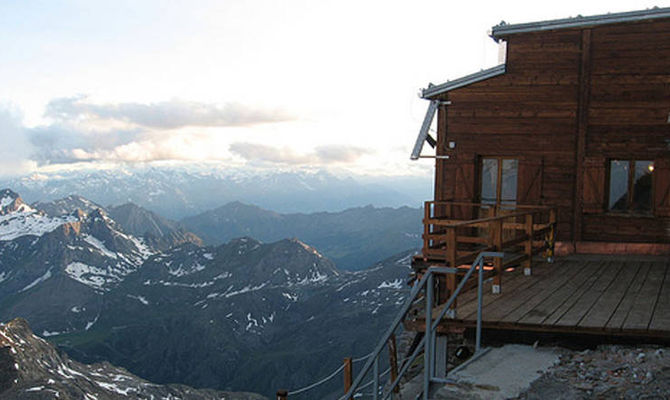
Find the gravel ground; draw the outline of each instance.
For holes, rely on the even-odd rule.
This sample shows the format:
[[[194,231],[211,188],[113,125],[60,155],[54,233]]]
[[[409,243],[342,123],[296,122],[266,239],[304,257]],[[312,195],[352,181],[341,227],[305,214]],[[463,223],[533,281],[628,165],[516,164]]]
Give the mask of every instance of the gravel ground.
[[[526,400],[547,399],[670,399],[670,348],[666,348],[650,346],[638,347],[611,345],[603,345],[594,350],[574,351],[558,348],[561,361],[532,383],[530,388],[517,398]]]

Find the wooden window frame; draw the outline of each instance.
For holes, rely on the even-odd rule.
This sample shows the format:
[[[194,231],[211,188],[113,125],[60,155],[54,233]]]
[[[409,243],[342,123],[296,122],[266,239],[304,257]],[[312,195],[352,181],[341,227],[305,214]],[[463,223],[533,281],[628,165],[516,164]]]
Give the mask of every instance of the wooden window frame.
[[[647,217],[655,215],[654,198],[654,184],[653,169],[652,172],[650,202],[650,209],[646,212],[642,212],[635,209],[634,196],[635,172],[635,163],[641,161],[651,162],[654,166],[654,160],[619,158],[608,158],[606,168],[606,183],[605,192],[607,196],[605,204],[606,208],[606,213],[610,214],[630,216],[630,215]],[[627,193],[627,210],[614,210],[610,209],[611,183],[611,166],[613,161],[628,162]]]
[[[482,203],[482,191],[483,159],[496,159],[498,163],[498,166],[496,182],[496,196],[495,205],[502,205],[502,186],[503,160],[513,160],[517,162],[517,194],[515,195],[514,206],[516,206],[518,202],[518,186],[519,184],[518,179],[520,158],[512,156],[495,156],[479,155],[477,162],[477,172],[478,176],[477,183],[477,198],[478,202]]]

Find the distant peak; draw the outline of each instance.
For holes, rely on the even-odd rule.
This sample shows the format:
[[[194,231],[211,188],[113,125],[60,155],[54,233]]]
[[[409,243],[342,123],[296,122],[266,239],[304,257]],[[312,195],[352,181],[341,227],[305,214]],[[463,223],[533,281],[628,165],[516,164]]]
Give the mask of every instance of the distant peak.
[[[16,199],[20,197],[18,193],[15,192],[8,188],[6,188],[0,190],[0,199],[9,198],[13,199],[12,200]]]
[[[254,245],[258,244],[259,245],[263,243],[253,238],[246,236],[244,237],[235,238],[229,241],[229,244],[234,245]]]
[[[0,192],[0,215],[4,215],[15,212],[30,212],[34,211],[33,209],[23,202],[23,201],[17,193],[9,189],[2,189]]]

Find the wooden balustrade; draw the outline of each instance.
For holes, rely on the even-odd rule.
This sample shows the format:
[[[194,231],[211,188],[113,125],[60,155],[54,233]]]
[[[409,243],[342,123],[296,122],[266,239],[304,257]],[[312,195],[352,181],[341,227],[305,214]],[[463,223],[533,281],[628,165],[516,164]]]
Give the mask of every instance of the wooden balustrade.
[[[553,246],[555,239],[557,213],[555,207],[519,205],[498,205],[462,202],[443,202],[429,201],[425,203],[423,222],[424,226],[422,255],[415,258],[415,264],[420,270],[422,265],[442,265],[454,267],[471,264],[481,251],[501,251],[505,253],[506,258],[493,260],[492,269],[488,274],[494,277],[493,288],[494,292],[500,290],[504,268],[510,265],[522,265],[525,274],[530,275],[532,270],[532,257],[545,250],[549,256],[553,255]],[[451,292],[456,286],[457,280],[455,275],[445,277],[447,290]]]

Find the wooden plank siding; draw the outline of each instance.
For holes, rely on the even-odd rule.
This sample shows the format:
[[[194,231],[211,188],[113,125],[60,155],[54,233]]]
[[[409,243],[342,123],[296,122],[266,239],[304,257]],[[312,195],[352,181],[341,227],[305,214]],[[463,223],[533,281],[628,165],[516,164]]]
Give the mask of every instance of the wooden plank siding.
[[[647,216],[613,214],[606,212],[609,159],[629,159],[650,160],[669,167],[654,173],[660,176],[670,176],[670,123],[670,19],[657,20],[596,26],[585,29],[569,29],[512,34],[507,37],[506,73],[440,94],[438,99],[451,102],[438,109],[437,155],[449,155],[449,160],[436,160],[435,201],[478,201],[479,163],[480,157],[497,156],[521,159],[533,157],[533,163],[541,165],[539,192],[533,196],[534,204],[558,206],[558,241],[596,241],[670,243],[670,197],[657,193],[655,214]],[[656,178],[653,189],[669,192],[670,185]],[[448,149],[447,142],[456,142],[455,149]],[[600,168],[594,176],[588,166]],[[527,184],[519,181],[518,188],[528,188]],[[532,178],[519,173],[519,180]],[[525,203],[531,198],[520,196]]]

